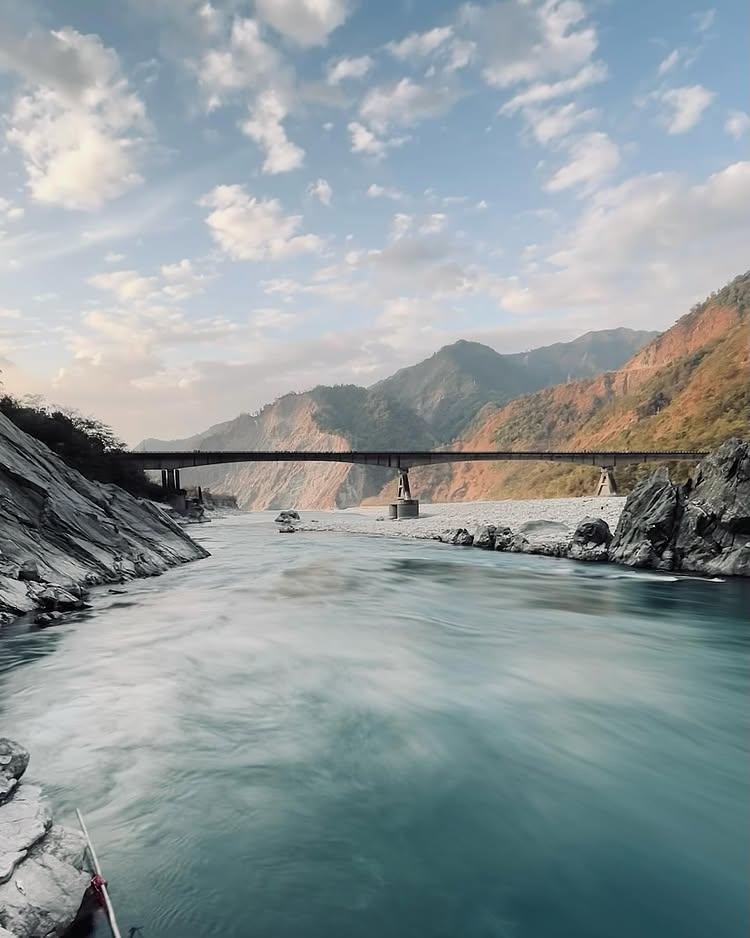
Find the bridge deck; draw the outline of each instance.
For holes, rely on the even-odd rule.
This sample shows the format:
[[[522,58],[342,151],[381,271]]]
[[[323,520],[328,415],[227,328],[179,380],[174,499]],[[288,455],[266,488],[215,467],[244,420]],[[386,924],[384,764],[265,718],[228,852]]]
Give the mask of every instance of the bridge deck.
[[[244,462],[339,462],[399,469],[407,469],[417,466],[476,461],[541,461],[573,463],[613,469],[619,466],[660,461],[696,461],[705,457],[708,453],[696,451],[440,451],[275,451],[195,451],[179,451],[126,452],[122,454],[121,459],[146,470],[175,469]]]

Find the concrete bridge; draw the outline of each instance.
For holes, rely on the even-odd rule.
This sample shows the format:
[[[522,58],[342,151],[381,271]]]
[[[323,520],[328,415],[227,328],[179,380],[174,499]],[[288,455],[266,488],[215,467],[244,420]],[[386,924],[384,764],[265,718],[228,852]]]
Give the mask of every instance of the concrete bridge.
[[[145,470],[161,470],[163,484],[166,488],[180,490],[180,469],[223,464],[250,462],[337,462],[394,469],[399,473],[398,497],[400,501],[412,501],[408,472],[413,467],[459,462],[502,461],[542,461],[585,465],[600,468],[600,478],[596,495],[613,495],[617,492],[614,471],[619,466],[654,462],[677,461],[697,461],[705,457],[708,453],[695,451],[413,451],[216,451],[179,451],[124,452],[120,459]]]

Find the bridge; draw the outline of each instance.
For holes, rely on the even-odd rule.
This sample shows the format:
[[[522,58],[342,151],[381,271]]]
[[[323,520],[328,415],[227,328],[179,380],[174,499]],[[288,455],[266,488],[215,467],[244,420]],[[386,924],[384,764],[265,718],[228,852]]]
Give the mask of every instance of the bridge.
[[[671,461],[698,461],[706,456],[707,452],[691,451],[391,451],[254,451],[250,450],[224,451],[193,450],[189,451],[164,451],[126,452],[119,455],[121,460],[144,470],[161,470],[164,488],[180,490],[180,469],[216,465],[249,462],[336,462],[393,469],[399,473],[398,501],[416,501],[412,499],[408,474],[410,468],[458,462],[515,461],[541,461],[576,464],[600,468],[600,480],[596,491],[597,495],[615,495],[617,490],[614,472],[617,467],[636,464]]]

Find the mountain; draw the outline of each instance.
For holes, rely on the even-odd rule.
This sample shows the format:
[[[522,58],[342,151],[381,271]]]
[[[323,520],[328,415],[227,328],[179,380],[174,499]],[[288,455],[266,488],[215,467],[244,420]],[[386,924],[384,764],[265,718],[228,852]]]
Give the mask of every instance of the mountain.
[[[251,449],[347,450],[352,449],[434,449],[448,441],[489,402],[500,402],[573,375],[592,374],[611,361],[618,366],[656,334],[623,329],[589,334],[573,341],[514,355],[502,355],[481,344],[461,341],[448,346],[418,365],[406,369],[368,389],[352,385],[314,388],[311,392],[286,394],[254,415],[244,414],[191,437],[169,441],[146,439],[136,448],[148,450]],[[255,509],[286,507],[344,507],[354,505],[386,488],[391,496],[395,494],[393,471],[340,464],[248,463],[182,471],[182,484],[195,484],[235,494],[241,507]]]
[[[620,367],[634,353],[656,337],[658,333],[620,328],[589,333],[570,342],[557,344],[518,354],[500,354],[488,346],[463,340],[442,348],[428,359],[400,371],[374,386],[383,393],[409,407],[428,422],[437,436],[446,442],[456,438],[475,416],[478,410],[487,403],[501,404],[520,396],[550,385]]]
[[[463,449],[683,449],[712,447],[732,436],[750,438],[750,272],[740,276],[693,309],[668,330],[635,354],[622,368],[592,378],[560,384],[520,398],[500,407],[489,405],[481,410],[458,444]],[[440,501],[585,494],[593,492],[599,470],[541,463],[454,464],[435,470],[415,470],[412,474],[412,489],[421,496]],[[617,471],[619,486],[627,487],[654,467],[639,466]],[[691,466],[685,464],[672,467],[676,479],[685,478]]]

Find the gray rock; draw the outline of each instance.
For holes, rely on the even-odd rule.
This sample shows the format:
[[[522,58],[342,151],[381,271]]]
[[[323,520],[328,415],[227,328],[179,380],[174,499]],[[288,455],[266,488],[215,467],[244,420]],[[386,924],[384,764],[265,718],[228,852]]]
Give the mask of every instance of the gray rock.
[[[520,552],[531,554],[558,558],[568,556],[568,547],[567,543],[559,541],[548,542],[546,541],[538,541],[528,542],[524,545],[520,545]]]
[[[509,550],[515,536],[515,535],[511,528],[507,527],[503,527],[501,528],[496,528],[494,535],[494,549],[497,551],[505,551]]]
[[[65,836],[57,834],[54,829],[33,849],[8,882],[0,885],[0,925],[11,932],[16,938],[62,938],[76,917],[91,879],[90,875],[56,854],[70,850],[74,831]]]
[[[484,549],[492,550],[494,545],[496,526],[492,525],[479,525],[476,529],[473,538],[473,546]]]
[[[667,570],[674,569],[674,553],[671,549],[680,513],[680,489],[670,481],[667,469],[661,466],[651,477],[639,483],[627,499],[609,550],[609,557],[613,561],[635,567],[648,567]]]
[[[39,565],[36,561],[27,559],[20,564],[18,577],[20,580],[29,581],[40,582],[44,579],[39,570]]]
[[[281,524],[279,528],[279,533],[296,533],[296,529],[293,525],[289,524]]]
[[[602,518],[585,517],[578,525],[567,550],[567,556],[573,559],[594,562],[602,562],[609,560],[609,546],[612,541],[613,536],[608,525]]]
[[[13,798],[0,806],[0,884],[9,880],[18,864],[26,857],[31,847],[44,836],[53,821],[48,808],[42,797],[41,790],[36,786],[25,784],[20,786]]]
[[[29,752],[19,744],[8,738],[0,738],[0,806],[15,789],[19,780],[23,775],[28,765],[29,759]]]
[[[628,498],[609,551],[610,560],[634,566],[668,570],[680,570],[713,576],[750,575],[750,443],[731,439],[704,459],[684,486],[673,485],[665,469],[661,469],[638,486]]]
[[[278,516],[274,519],[276,523],[289,523],[300,520],[300,516],[298,512],[294,510],[285,510],[280,512]]]
[[[38,613],[33,620],[34,624],[41,628],[45,628],[56,624],[64,618],[64,613],[57,611],[56,611]]]
[[[510,552],[517,553],[529,553],[530,544],[529,540],[521,534],[516,534],[511,537],[509,545],[506,549]]]
[[[447,529],[439,535],[437,539],[444,543],[461,546],[471,546],[473,542],[473,536],[464,528],[456,528],[452,529]]]
[[[58,586],[49,585],[35,595],[36,603],[44,609],[50,611],[69,611],[83,607],[83,601],[80,597]]]

